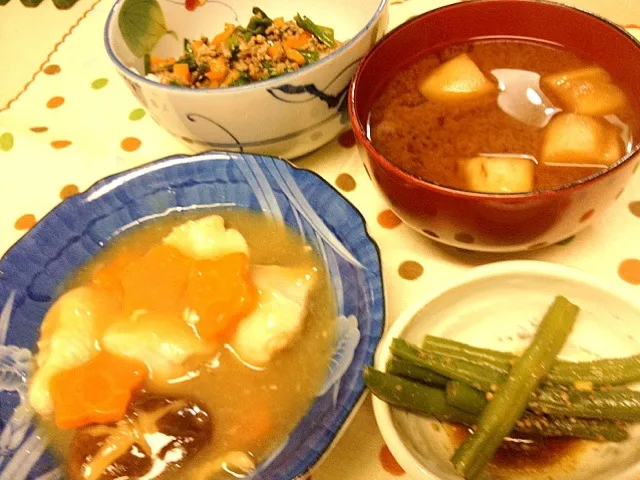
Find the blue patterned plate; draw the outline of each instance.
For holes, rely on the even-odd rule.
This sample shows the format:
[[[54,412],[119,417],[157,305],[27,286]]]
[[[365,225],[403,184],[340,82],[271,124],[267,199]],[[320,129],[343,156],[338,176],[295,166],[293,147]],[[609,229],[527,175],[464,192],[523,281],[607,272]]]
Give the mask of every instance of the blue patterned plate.
[[[192,157],[174,156],[102,180],[83,193],[65,200],[10,249],[0,262],[0,478],[15,480],[53,480],[63,476],[62,470],[34,429],[32,412],[24,406],[33,350],[44,314],[59,294],[60,286],[68,276],[119,234],[138,223],[175,209],[231,206],[260,211],[285,222],[303,236],[323,258],[330,276],[337,305],[339,339],[323,389],[304,418],[286,441],[250,478],[257,479],[290,479],[304,476],[328,452],[363,397],[364,387],[360,374],[364,364],[370,364],[384,327],[384,307],[379,251],[366,231],[363,218],[353,206],[315,173],[293,167],[285,161],[269,157],[230,153],[210,153]]]

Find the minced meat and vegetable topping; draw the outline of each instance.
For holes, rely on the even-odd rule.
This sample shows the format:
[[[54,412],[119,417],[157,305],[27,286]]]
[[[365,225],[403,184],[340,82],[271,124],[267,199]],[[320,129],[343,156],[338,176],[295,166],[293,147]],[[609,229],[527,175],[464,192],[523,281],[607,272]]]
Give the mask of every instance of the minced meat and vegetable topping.
[[[341,45],[334,37],[333,29],[316,24],[306,16],[296,15],[292,21],[285,21],[282,17],[271,19],[260,9],[255,7],[247,27],[227,23],[223,32],[210,39],[204,36],[197,40],[184,39],[184,52],[180,59],[145,56],[145,74],[157,79],[160,83],[195,88],[216,88],[242,85],[274,77],[297,70],[316,61]]]

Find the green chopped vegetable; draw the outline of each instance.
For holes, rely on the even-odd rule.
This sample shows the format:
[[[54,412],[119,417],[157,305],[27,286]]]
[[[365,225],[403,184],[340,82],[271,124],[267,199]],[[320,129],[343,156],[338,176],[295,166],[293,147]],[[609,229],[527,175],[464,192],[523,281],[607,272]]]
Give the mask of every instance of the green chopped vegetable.
[[[254,7],[252,11],[253,11],[254,16],[252,16],[246,29],[249,32],[253,35],[265,35],[267,28],[272,25],[273,21],[266,15],[266,13],[257,7]]]
[[[230,83],[230,86],[239,86],[248,84],[251,80],[251,78],[247,72],[240,72],[238,78]]]
[[[545,315],[529,347],[515,363],[506,381],[502,384],[480,416],[474,433],[463,442],[452,457],[452,462],[455,468],[465,479],[473,480],[479,477],[493,457],[503,440],[515,426],[525,410],[532,394],[555,362],[557,357],[572,329],[580,309],[563,297],[558,295]]]
[[[331,48],[335,47],[334,29],[316,24],[306,16],[302,17],[298,12],[294,18],[298,26],[311,33],[320,41]]]
[[[237,36],[232,34],[227,41],[227,45],[231,53],[231,56],[230,61],[234,61],[237,60],[238,55],[239,51],[239,40]]]
[[[150,56],[149,54],[145,54],[144,57],[144,72],[145,76],[151,73],[151,63]]]
[[[320,57],[319,52],[314,51],[302,50],[297,50],[304,58],[307,65],[318,61]]]

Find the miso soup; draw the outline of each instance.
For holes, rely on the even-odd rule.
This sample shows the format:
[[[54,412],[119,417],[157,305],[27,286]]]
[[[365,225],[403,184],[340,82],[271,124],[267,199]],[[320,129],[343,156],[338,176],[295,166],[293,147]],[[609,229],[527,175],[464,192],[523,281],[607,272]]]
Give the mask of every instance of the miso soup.
[[[245,476],[279,447],[310,407],[325,380],[335,341],[335,306],[324,264],[311,247],[282,224],[258,214],[236,209],[194,214],[175,213],[143,225],[122,236],[77,273],[44,319],[37,354],[38,367],[30,384],[29,399],[72,480],[139,479],[229,479]]]
[[[550,44],[514,39],[492,39],[455,45],[424,57],[397,73],[385,87],[370,112],[369,127],[371,143],[385,158],[412,175],[437,184],[458,189],[488,193],[516,193],[555,188],[575,182],[608,168],[632,149],[640,133],[640,117],[633,109],[626,94],[608,72],[568,51]]]

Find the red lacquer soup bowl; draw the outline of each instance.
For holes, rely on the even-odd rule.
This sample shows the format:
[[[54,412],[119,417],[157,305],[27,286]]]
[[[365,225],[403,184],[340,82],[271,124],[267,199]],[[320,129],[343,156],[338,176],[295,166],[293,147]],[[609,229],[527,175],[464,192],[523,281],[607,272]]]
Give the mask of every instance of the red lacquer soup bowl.
[[[376,151],[368,136],[368,117],[374,103],[393,76],[412,62],[447,46],[487,37],[530,39],[553,43],[605,68],[628,95],[633,108],[640,112],[640,43],[613,23],[578,9],[547,2],[528,0],[480,0],[460,3],[434,10],[412,19],[389,33],[362,61],[354,77],[349,94],[349,111],[359,150],[369,174],[396,214],[407,224],[436,241],[471,250],[503,252],[540,248],[570,237],[596,220],[619,195],[638,166],[638,139],[630,152],[606,170],[559,188],[520,194],[491,194],[470,192],[440,186],[412,175],[396,166]]]

